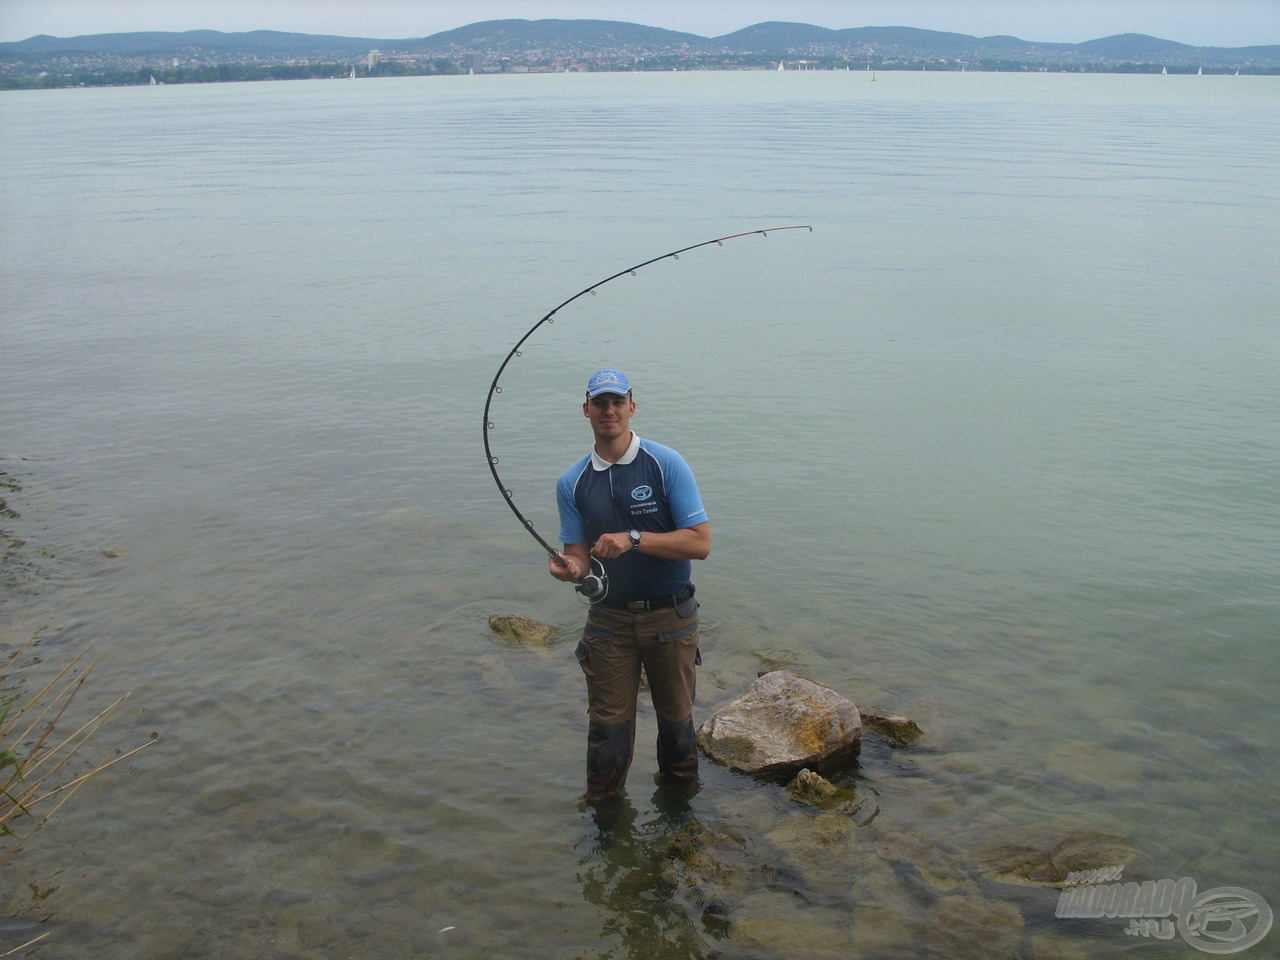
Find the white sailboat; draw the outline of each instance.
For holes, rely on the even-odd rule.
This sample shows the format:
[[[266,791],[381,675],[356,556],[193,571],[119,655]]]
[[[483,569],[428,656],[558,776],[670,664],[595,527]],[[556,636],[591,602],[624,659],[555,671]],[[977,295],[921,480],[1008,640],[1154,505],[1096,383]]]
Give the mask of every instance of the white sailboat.
[[[1162,67],[1162,75],[1168,75],[1167,67]]]
[[[357,74],[356,73],[356,69],[354,65],[353,65],[350,72],[349,79],[356,79]]]
[[[154,75],[154,74],[150,75],[150,80],[149,85],[158,85],[158,82]]]
[[[777,67],[777,72],[784,72],[784,66],[785,62],[780,60]]]
[[[1197,72],[1197,76],[1203,76],[1203,69],[1204,68],[1200,67]]]

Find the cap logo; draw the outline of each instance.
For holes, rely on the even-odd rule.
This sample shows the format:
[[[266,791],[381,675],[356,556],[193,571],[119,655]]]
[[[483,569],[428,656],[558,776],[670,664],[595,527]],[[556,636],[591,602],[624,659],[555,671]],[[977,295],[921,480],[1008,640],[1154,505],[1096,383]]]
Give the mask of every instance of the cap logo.
[[[588,397],[593,398],[603,393],[615,393],[622,396],[628,395],[631,390],[631,386],[626,376],[618,371],[610,369],[597,371],[590,379],[587,388]]]

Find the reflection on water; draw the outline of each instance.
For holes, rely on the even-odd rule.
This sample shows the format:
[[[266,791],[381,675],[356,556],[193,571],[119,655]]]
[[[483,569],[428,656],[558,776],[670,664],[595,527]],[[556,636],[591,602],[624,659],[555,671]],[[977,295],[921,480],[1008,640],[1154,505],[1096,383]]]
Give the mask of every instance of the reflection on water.
[[[627,797],[589,808],[593,829],[577,845],[579,879],[584,900],[601,909],[600,942],[612,945],[593,955],[602,958],[708,958],[719,954],[707,944],[723,933],[725,921],[716,915],[715,904],[689,904],[681,899],[678,878],[672,870],[673,848],[680,833],[697,822],[687,796],[674,795],[670,789],[659,787],[652,798],[653,814],[644,821]]]

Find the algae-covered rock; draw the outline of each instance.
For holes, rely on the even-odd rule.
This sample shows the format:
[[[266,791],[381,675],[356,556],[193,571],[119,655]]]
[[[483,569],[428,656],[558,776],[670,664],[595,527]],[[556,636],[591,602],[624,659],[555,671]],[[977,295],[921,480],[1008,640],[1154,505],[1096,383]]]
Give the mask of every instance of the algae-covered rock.
[[[794,650],[775,647],[756,648],[750,652],[757,661],[756,677],[758,677],[774,671],[798,667],[802,662],[801,658]]]
[[[552,645],[559,637],[558,631],[550,625],[523,616],[491,614],[488,621],[490,628],[507,643],[519,646],[533,646],[544,647]]]
[[[867,854],[859,847],[856,824],[850,817],[837,813],[816,813],[799,810],[786,818],[764,837],[776,849],[785,875],[799,879],[806,890],[829,896],[840,896],[847,893],[861,875]]]
[[[985,877],[1007,883],[1045,887],[1055,887],[1062,883],[1064,875],[1059,873],[1050,860],[1047,851],[1039,847],[1013,843],[997,843],[984,849],[978,864],[978,870]]]
[[[846,932],[839,926],[814,920],[801,913],[794,917],[771,917],[743,916],[732,924],[732,940],[748,948],[761,948],[769,951],[769,955],[787,960],[849,960],[853,956]],[[751,956],[758,955],[753,949]]]
[[[857,811],[859,802],[855,791],[844,787],[838,787],[820,775],[806,768],[801,771],[785,788],[796,801],[825,810],[851,814]]]
[[[863,710],[861,716],[865,728],[896,746],[909,747],[916,745],[923,736],[923,731],[914,721],[905,716],[881,713]]]
[[[853,909],[853,942],[856,948],[868,954],[882,952],[892,956],[909,955],[912,951],[913,937],[903,912],[886,906],[857,904]]]
[[[1084,871],[1110,867],[1125,867],[1133,861],[1137,852],[1133,844],[1125,838],[1097,831],[1055,829],[1051,827],[1038,826],[1014,831],[988,842],[977,851],[978,870],[986,878],[1010,884],[1055,888],[1061,886],[1072,871]]]
[[[1031,960],[1088,960],[1088,955],[1082,947],[1075,943],[1047,935],[1040,935],[1031,937]]]
[[[944,895],[971,892],[976,889],[969,869],[955,853],[929,838],[915,832],[903,831],[884,838],[877,847],[877,853],[886,861],[896,865],[905,888],[932,897]]]
[[[742,835],[727,827],[712,827],[694,819],[684,824],[667,845],[667,859],[662,868],[664,879],[673,886],[686,888],[700,904],[717,912],[737,901],[767,880],[771,874],[768,868],[751,854],[746,840]]]
[[[1137,856],[1137,849],[1133,843],[1124,837],[1097,831],[1073,831],[1062,837],[1049,851],[1049,857],[1055,869],[1065,878],[1070,872],[1092,870],[1101,867],[1122,867],[1130,865]]]
[[[921,934],[928,958],[940,960],[1008,960],[1019,955],[1025,933],[1024,921],[1018,909],[1010,904],[969,896],[955,896],[941,899],[930,909]]]
[[[949,748],[957,733],[953,727],[954,715],[933,698],[924,697],[911,700],[897,704],[895,712],[910,718],[921,728],[922,734],[911,746],[915,749],[931,751],[941,751]]]
[[[828,688],[783,671],[775,671],[757,679],[743,695],[716,712],[698,730],[698,744],[707,756],[740,772],[769,777],[790,777],[805,767],[820,768],[855,756],[861,743],[862,725],[859,711],[853,703]]]

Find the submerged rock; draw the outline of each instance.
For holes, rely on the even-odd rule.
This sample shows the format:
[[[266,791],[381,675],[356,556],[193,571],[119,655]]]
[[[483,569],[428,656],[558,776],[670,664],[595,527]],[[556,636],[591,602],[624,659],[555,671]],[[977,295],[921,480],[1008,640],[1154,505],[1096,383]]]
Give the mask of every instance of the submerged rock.
[[[488,621],[490,627],[497,635],[510,644],[521,646],[549,646],[559,639],[559,632],[550,625],[523,616],[491,614]]]
[[[1066,878],[1067,874],[1077,871],[1085,871],[1101,867],[1119,867],[1128,866],[1137,858],[1137,848],[1131,841],[1123,837],[1096,831],[1074,831],[1061,838],[1048,852],[1055,869]]]
[[[1031,960],[1088,960],[1088,956],[1080,946],[1073,942],[1047,935],[1031,936]]]
[[[831,689],[783,671],[775,671],[757,679],[743,695],[713,714],[698,730],[698,745],[708,757],[737,771],[768,777],[790,777],[805,767],[820,768],[855,756],[861,744],[862,724],[857,706]]]
[[[794,651],[777,648],[766,648],[751,651],[752,655],[758,662],[756,673],[757,677],[779,670],[798,667],[802,661]]]
[[[807,891],[825,896],[844,898],[861,874],[867,855],[859,846],[856,824],[852,818],[838,813],[818,813],[796,810],[763,838],[776,850],[781,875],[799,884]]]
[[[1097,831],[1077,830],[1056,831],[1045,827],[1034,827],[1011,833],[986,845],[977,852],[979,872],[985,877],[1005,883],[1053,888],[1061,887],[1070,872],[1110,867],[1122,868],[1132,863],[1137,854],[1135,846],[1125,838]]]
[[[481,681],[492,690],[508,693],[513,693],[519,689],[519,683],[515,676],[499,654],[495,652],[490,652],[476,658],[474,666],[479,675]]]
[[[913,934],[905,919],[906,915],[903,910],[875,904],[858,904],[853,907],[853,942],[866,954],[882,953],[892,956],[910,956],[913,952]]]
[[[908,747],[916,745],[924,734],[921,728],[912,720],[904,716],[881,714],[864,710],[861,714],[863,723],[866,729],[897,746]]]
[[[683,825],[667,845],[662,871],[665,880],[674,887],[683,888],[703,907],[708,908],[715,914],[723,914],[731,905],[770,879],[772,874],[765,864],[752,855],[745,837],[728,827],[707,825],[693,818]]]
[[[821,776],[806,768],[802,770],[785,788],[796,801],[824,810],[850,814],[855,813],[860,805],[855,791],[837,786]]]
[[[846,960],[857,955],[852,952],[853,947],[843,926],[833,923],[822,912],[798,906],[793,895],[770,893],[752,899],[747,913],[733,921],[730,938],[737,944],[748,949],[750,956],[759,956],[761,950],[767,951],[767,955],[782,960]]]
[[[1013,905],[971,896],[944,897],[932,906],[927,916],[921,938],[926,948],[926,957],[941,960],[1009,960],[1019,954],[1025,934],[1025,925],[1020,912]]]
[[[887,862],[893,864],[900,875],[905,889],[917,895],[932,898],[955,894],[975,892],[970,869],[954,852],[925,835],[910,831],[902,831],[885,836],[878,846],[877,853]]]

